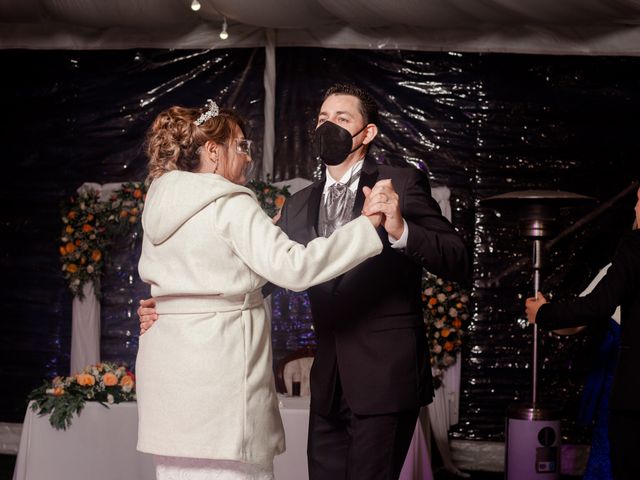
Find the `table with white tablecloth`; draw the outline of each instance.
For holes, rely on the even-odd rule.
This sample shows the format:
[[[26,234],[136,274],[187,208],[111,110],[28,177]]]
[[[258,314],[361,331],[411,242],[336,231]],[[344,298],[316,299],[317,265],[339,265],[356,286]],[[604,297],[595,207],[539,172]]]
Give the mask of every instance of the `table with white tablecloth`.
[[[130,402],[113,405],[107,408],[96,402],[88,402],[79,417],[74,417],[71,427],[65,431],[52,429],[48,416],[40,416],[29,408],[25,417],[13,480],[154,480],[155,476],[152,456],[136,451],[138,418],[136,402]],[[309,397],[279,397],[281,413],[285,430],[287,451],[274,459],[275,480],[307,480],[306,450],[309,412]],[[403,470],[400,480],[432,480],[426,445],[422,430],[418,425]]]

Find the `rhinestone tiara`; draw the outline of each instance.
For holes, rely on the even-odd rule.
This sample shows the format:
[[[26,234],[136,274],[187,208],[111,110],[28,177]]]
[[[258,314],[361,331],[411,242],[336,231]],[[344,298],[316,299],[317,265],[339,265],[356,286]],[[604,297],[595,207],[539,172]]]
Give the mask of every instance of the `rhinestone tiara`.
[[[209,99],[207,101],[208,109],[197,118],[193,123],[198,127],[211,118],[218,116],[219,112],[219,107],[213,100]]]

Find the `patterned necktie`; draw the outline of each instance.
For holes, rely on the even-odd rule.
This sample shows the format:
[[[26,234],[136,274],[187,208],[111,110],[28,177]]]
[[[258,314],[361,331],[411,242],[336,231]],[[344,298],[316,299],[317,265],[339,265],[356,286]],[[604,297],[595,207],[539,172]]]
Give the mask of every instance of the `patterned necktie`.
[[[320,236],[328,237],[334,231],[341,226],[349,222],[352,218],[352,211],[355,200],[355,192],[351,191],[349,187],[360,179],[360,170],[350,177],[346,184],[338,182],[329,187],[325,194],[323,204],[320,210],[319,227]]]

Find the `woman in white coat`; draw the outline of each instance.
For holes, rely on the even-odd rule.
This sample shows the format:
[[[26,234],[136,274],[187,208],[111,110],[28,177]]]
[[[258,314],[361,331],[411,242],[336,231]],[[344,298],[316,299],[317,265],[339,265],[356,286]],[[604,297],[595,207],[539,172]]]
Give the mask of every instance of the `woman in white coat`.
[[[244,138],[242,119],[210,102],[207,110],[172,107],[158,116],[148,132],[148,152],[151,182],[142,218],[144,233],[139,269],[141,278],[150,285],[161,318],[140,340],[136,366],[139,419],[138,450],[156,455],[157,479],[272,479],[273,457],[284,450],[284,437],[273,381],[270,327],[263,305],[261,287],[268,281],[298,292],[337,276],[383,250],[376,228],[380,223],[380,216],[358,217],[327,238],[317,238],[305,247],[292,241],[265,215],[252,192],[242,186],[250,159],[250,142]]]

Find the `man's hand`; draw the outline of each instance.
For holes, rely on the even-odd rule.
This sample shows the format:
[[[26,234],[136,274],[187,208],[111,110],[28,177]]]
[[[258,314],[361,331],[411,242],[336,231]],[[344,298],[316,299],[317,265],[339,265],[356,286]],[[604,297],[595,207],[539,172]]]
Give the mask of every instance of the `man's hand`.
[[[153,324],[158,318],[155,308],[156,306],[156,302],[154,298],[148,298],[150,299],[140,300],[140,305],[137,311],[139,317],[140,327],[140,335],[144,334]]]
[[[536,297],[527,298],[525,304],[527,317],[530,324],[534,324],[538,310],[543,304],[548,303],[546,299],[542,294],[538,292]]]
[[[363,187],[363,191],[365,196],[365,202],[363,208],[362,213],[365,214],[375,228],[377,228],[381,225],[383,217],[382,213],[378,213],[366,214],[365,212],[369,207],[371,200],[371,189],[367,187]]]
[[[364,215],[371,215],[375,213],[380,213],[384,214],[382,224],[388,234],[396,239],[400,239],[404,230],[404,223],[399,203],[399,196],[394,189],[390,179],[385,179],[377,182],[372,189],[364,187],[365,196],[367,199],[363,208]]]

